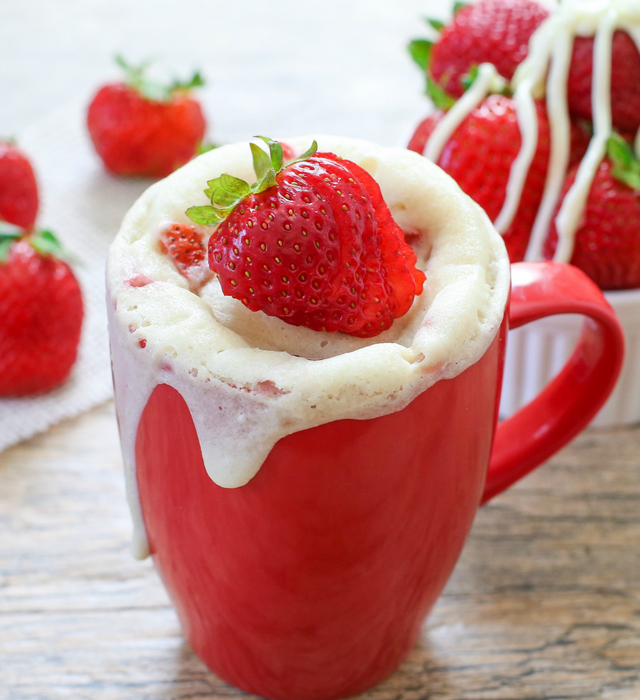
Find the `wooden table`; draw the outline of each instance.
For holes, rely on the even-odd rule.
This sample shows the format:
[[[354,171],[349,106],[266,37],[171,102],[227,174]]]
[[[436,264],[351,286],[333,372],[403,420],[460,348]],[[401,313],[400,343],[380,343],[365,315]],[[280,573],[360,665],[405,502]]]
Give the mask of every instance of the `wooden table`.
[[[420,642],[404,665],[389,680],[363,696],[372,700],[468,699],[473,700],[593,699],[630,700],[640,698],[640,429],[612,429],[586,432],[548,464],[481,510],[453,577],[427,623]],[[175,615],[150,561],[135,562],[129,552],[130,533],[113,405],[109,403],[0,454],[0,700],[57,700],[65,698],[99,700],[206,700],[248,697],[209,673],[182,638]]]

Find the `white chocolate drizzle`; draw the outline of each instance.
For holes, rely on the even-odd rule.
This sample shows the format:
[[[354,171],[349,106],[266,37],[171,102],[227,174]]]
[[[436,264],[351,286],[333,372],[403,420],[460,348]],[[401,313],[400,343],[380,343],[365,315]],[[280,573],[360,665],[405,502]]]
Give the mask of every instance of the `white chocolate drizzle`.
[[[542,200],[533,227],[526,255],[527,260],[541,259],[544,245],[561,192],[570,156],[571,128],[567,103],[567,84],[574,36],[594,36],[592,95],[594,134],[576,174],[575,180],[563,201],[555,220],[559,238],[554,261],[569,262],[573,253],[575,233],[579,226],[593,178],[605,154],[607,141],[612,132],[611,115],[611,60],[613,35],[616,29],[623,29],[630,35],[640,50],[640,3],[636,0],[565,0],[538,28],[531,37],[528,56],[518,67],[513,78],[515,105],[522,141],[519,152],[511,167],[503,206],[494,224],[503,236],[511,224],[519,205],[527,175],[537,147],[538,127],[534,100],[545,95],[551,135],[550,157]],[[486,79],[474,90],[480,79],[480,74],[470,89],[440,121],[427,141],[423,154],[435,162],[441,154],[447,139],[491,90]],[[640,155],[640,129],[635,140],[635,152]],[[484,63],[482,75],[490,75],[490,70]]]
[[[445,146],[457,128],[464,120],[485,98],[492,90],[501,90],[505,83],[498,73],[494,65],[489,63],[484,63],[479,66],[477,76],[472,85],[447,113],[446,117],[439,121],[432,133],[426,146],[424,154],[429,160],[436,162],[440,156]]]

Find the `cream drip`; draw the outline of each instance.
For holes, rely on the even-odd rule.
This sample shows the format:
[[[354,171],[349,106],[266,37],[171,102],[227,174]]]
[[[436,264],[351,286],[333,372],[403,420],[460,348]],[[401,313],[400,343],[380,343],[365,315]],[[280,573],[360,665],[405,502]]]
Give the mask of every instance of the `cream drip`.
[[[511,167],[504,204],[495,222],[497,230],[503,234],[510,226],[520,201],[524,184],[537,144],[538,132],[534,98],[544,95],[546,74],[546,98],[551,135],[551,152],[542,201],[533,228],[526,256],[528,260],[540,259],[547,234],[561,191],[569,158],[571,130],[566,98],[568,73],[574,36],[594,36],[592,96],[594,135],[579,167],[575,181],[565,198],[556,218],[556,226],[559,238],[554,260],[567,263],[572,257],[575,236],[593,178],[605,154],[607,140],[612,133],[610,87],[612,38],[616,29],[626,30],[640,49],[640,4],[635,0],[565,0],[538,28],[531,37],[528,56],[517,68],[513,81],[517,117],[522,139],[520,150]],[[485,80],[469,100],[463,96],[442,119],[427,141],[423,154],[435,162],[444,148],[443,135],[452,133],[490,91]],[[635,144],[636,153],[640,153],[640,129]]]

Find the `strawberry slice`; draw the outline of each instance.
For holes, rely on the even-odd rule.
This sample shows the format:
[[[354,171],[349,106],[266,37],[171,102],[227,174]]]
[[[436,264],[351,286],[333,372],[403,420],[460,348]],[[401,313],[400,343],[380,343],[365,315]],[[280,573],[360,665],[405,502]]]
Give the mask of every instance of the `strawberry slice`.
[[[391,215],[373,178],[355,164],[330,153],[317,153],[316,143],[300,157],[284,164],[282,145],[264,137],[270,155],[251,143],[257,182],[252,186],[227,174],[211,181],[206,192],[212,205],[190,208],[186,214],[199,225],[218,226],[209,241],[209,266],[218,274],[223,292],[239,300],[253,311],[262,311],[294,325],[332,332],[343,332],[361,337],[375,336],[388,328],[394,320],[407,312],[417,294],[421,293],[425,277],[415,266],[416,257]]]
[[[188,225],[175,223],[166,231],[162,232],[160,240],[160,247],[172,260],[179,272],[190,282],[190,286],[194,292],[209,281],[213,275],[207,264],[207,247],[204,240],[204,234],[193,227]]]

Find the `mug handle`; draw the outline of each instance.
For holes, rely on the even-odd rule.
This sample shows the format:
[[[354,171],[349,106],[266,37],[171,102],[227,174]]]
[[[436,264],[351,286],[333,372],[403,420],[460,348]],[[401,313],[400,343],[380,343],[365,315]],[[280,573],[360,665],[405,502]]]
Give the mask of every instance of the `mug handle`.
[[[566,444],[587,426],[613,390],[621,369],[624,355],[624,336],[619,321],[598,287],[581,271],[572,265],[549,262],[513,263],[511,297],[509,307],[509,326],[514,329],[543,317],[559,314],[581,314],[586,317],[581,335],[573,352],[562,370],[542,391],[538,396],[512,416],[498,425],[481,503],[485,503],[537,467]]]

